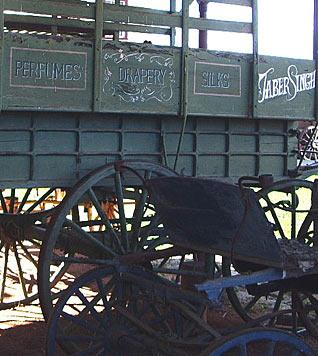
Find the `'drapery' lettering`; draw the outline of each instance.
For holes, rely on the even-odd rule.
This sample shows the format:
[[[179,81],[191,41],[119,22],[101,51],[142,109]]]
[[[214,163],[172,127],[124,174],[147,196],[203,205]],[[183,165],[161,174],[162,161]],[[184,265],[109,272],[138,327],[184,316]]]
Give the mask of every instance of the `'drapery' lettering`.
[[[151,85],[164,86],[165,84],[166,69],[151,69],[141,68],[119,67],[119,83],[122,83],[136,85]]]
[[[259,73],[258,90],[259,95],[258,102],[261,103],[267,100],[276,98],[282,96],[286,96],[288,102],[289,101],[294,100],[298,93],[310,90],[315,88],[316,74],[316,70],[311,72],[299,73],[298,67],[294,65],[290,65],[287,69],[287,76],[271,79],[271,77],[275,71],[273,67],[269,69],[263,73]]]
[[[24,60],[18,60],[14,61],[14,76],[25,79],[47,80],[62,81],[78,81],[82,79],[84,69],[80,64],[76,63],[69,63],[47,62],[40,62]]]

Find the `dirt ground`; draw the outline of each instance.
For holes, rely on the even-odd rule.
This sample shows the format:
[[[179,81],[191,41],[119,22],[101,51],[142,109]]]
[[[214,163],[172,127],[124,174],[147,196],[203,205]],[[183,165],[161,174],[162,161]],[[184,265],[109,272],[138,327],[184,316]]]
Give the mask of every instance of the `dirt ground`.
[[[43,320],[40,307],[36,305],[25,307],[18,307],[13,310],[4,311],[0,311],[0,355],[20,356],[38,356],[45,355],[46,324]]]
[[[0,311],[0,356],[4,355],[13,356],[40,356],[45,355],[45,350],[46,334],[47,328],[42,316],[41,309],[36,301],[32,305],[23,307],[23,305],[12,310],[8,310]],[[221,308],[213,313],[213,315],[209,315],[209,321],[211,317],[214,324],[226,326],[232,325],[235,326],[240,325],[241,321],[234,313],[223,308]],[[60,351],[58,356],[62,356],[64,354]]]
[[[12,310],[8,310],[0,311],[0,356],[4,355],[13,356],[45,356],[45,347],[47,326],[43,319],[40,307],[37,301],[31,305],[23,307],[23,305]],[[223,328],[232,327],[238,331],[244,324],[239,317],[229,305],[227,300],[223,300],[223,305],[217,309],[209,312],[207,316],[210,324],[214,327]],[[310,338],[306,340],[316,349],[318,354],[318,346],[317,341]],[[62,356],[65,354],[61,351],[58,351],[57,356]]]

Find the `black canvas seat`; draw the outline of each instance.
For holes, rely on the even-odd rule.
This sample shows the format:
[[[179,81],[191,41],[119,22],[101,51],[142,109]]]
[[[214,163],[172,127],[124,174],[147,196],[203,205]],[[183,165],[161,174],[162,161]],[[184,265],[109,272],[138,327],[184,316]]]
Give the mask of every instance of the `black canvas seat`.
[[[232,255],[235,259],[252,262],[256,264],[281,267],[281,259],[280,248],[272,229],[261,207],[253,190],[246,188],[242,191],[235,185],[216,180],[185,177],[168,177],[149,180],[148,184],[151,192],[151,198],[160,214],[172,242],[179,245],[198,250],[207,251],[226,256]]]

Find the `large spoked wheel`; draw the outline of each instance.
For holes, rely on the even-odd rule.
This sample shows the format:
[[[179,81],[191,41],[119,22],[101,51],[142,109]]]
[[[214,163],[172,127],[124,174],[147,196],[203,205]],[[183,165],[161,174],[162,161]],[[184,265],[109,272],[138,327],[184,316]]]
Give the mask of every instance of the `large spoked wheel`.
[[[37,273],[39,253],[45,231],[50,217],[53,213],[54,208],[59,202],[57,194],[59,190],[52,188],[31,188],[27,189],[7,189],[0,192],[0,204],[1,209],[0,218],[0,310],[11,308],[18,305],[30,303],[38,297],[37,278]]]
[[[146,180],[154,177],[167,176],[176,176],[175,172],[165,167],[150,162],[136,161],[128,161],[126,162],[118,162],[98,168],[79,181],[61,203],[49,226],[46,238],[40,253],[39,280],[40,300],[43,313],[48,317],[52,307],[52,300],[71,283],[81,274],[94,266],[99,265],[110,259],[115,259],[119,256],[138,252],[154,251],[168,247],[169,242],[161,222],[160,216],[156,213],[147,189]],[[59,282],[52,287],[52,280],[61,266],[67,267],[68,271]],[[147,263],[148,268],[152,268],[151,264]]]
[[[253,329],[247,329],[242,331],[220,339],[209,346],[200,356],[220,356],[225,355],[249,356],[259,355],[257,356],[278,355],[287,355],[310,356],[314,356],[315,352],[304,341],[292,334],[273,328],[255,328]]]
[[[290,329],[296,332],[304,328],[304,316],[300,312],[300,306],[311,304],[310,300],[315,297],[309,289],[307,293],[302,292],[307,288],[314,277],[310,276],[302,279],[301,281],[296,279],[292,280],[271,282],[260,285],[251,285],[246,287],[228,288],[227,292],[229,300],[236,311],[245,321],[251,321],[260,318],[261,325],[273,326],[277,326]],[[313,183],[308,181],[302,180],[292,179],[277,182],[272,185],[257,192],[258,198],[268,220],[272,226],[275,235],[279,241],[292,239],[309,245],[313,245],[313,224],[312,215],[308,213],[312,206],[312,201]],[[235,268],[228,259],[224,259],[222,266],[224,276],[230,276],[236,273]],[[253,270],[253,266],[246,265],[246,270]]]
[[[177,287],[173,287],[165,280],[153,273],[139,267],[132,267],[120,266],[116,268],[110,267],[99,268],[88,272],[80,277],[66,291],[56,305],[49,319],[47,342],[47,354],[51,356],[55,355],[57,344],[70,354],[95,355],[99,354],[108,355],[175,355],[196,354],[206,347],[213,338],[218,335],[212,328],[203,321],[202,316],[205,310],[207,299],[180,291]]]

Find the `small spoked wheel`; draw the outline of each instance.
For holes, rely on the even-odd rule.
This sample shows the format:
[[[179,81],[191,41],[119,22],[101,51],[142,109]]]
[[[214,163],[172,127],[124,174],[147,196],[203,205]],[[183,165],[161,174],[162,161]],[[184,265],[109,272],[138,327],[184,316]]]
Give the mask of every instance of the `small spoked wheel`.
[[[262,325],[286,328],[295,332],[301,331],[305,328],[318,336],[318,324],[309,319],[309,315],[313,317],[318,308],[314,308],[316,297],[312,287],[315,283],[316,276],[309,276],[301,279],[293,279],[263,283],[259,285],[252,285],[244,287],[228,288],[227,292],[230,302],[238,314],[246,321],[250,322],[259,318]],[[292,179],[277,182],[272,185],[257,192],[258,198],[275,235],[280,242],[294,240],[312,246],[313,242],[313,215],[309,214],[312,204],[313,183],[305,180]],[[224,276],[230,276],[236,273],[236,266],[231,264],[229,259],[224,259],[222,266]],[[253,266],[246,264],[246,271],[253,270]],[[312,310],[306,314],[304,310]]]
[[[38,297],[37,278],[38,259],[41,246],[47,225],[52,214],[55,206],[59,204],[59,198],[60,190],[53,188],[36,188],[22,189],[6,189],[0,192],[0,303],[0,310],[11,308],[22,304],[26,304],[30,303]]]
[[[317,129],[315,132],[315,126],[310,125],[301,132],[299,139],[299,148],[305,159],[312,161],[318,161],[318,133]]]
[[[47,354],[51,356],[56,354],[57,344],[69,354],[94,355],[174,355],[197,354],[217,335],[201,318],[205,310],[207,300],[198,296],[193,299],[187,293],[184,300],[179,299],[185,294],[157,275],[140,267],[132,267],[120,266],[116,268],[110,267],[98,268],[90,271],[78,278],[65,292],[56,305],[49,319],[47,342]]]
[[[52,307],[52,300],[80,275],[96,265],[103,265],[105,261],[124,255],[167,248],[170,242],[166,235],[160,216],[156,212],[147,188],[146,181],[152,178],[163,176],[177,176],[174,171],[155,163],[140,161],[123,161],[106,165],[93,171],[79,181],[61,203],[49,226],[46,238],[40,253],[39,280],[40,300],[43,313],[48,318]],[[52,284],[52,280],[62,265],[69,270],[58,283]],[[147,263],[148,268],[152,269],[151,263]]]
[[[294,335],[275,328],[255,328],[253,329],[247,329],[220,339],[210,345],[200,356],[220,356],[225,355],[250,356],[259,355],[257,356],[278,355],[315,356],[315,353],[311,347],[302,340]]]

